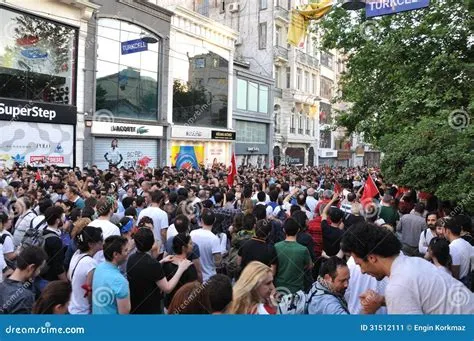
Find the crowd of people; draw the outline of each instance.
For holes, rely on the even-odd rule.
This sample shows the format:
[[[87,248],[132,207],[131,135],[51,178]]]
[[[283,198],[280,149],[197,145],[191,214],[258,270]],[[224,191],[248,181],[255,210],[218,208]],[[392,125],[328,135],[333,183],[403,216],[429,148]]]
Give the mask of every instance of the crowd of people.
[[[455,203],[439,201],[434,195],[388,183],[377,168],[292,167],[262,168],[240,167],[235,177],[229,176],[224,166],[217,165],[209,169],[144,168],[128,169],[112,167],[108,170],[48,167],[40,170],[21,167],[0,170],[0,284],[0,313],[8,314],[318,314],[474,314],[473,274],[474,262],[474,239],[472,235],[472,217]],[[377,188],[367,201],[370,184]]]

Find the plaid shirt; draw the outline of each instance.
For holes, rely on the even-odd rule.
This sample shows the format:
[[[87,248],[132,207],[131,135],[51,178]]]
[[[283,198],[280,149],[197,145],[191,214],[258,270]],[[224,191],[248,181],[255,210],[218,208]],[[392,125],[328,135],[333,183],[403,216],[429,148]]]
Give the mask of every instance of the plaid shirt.
[[[243,212],[239,209],[227,208],[214,208],[213,211],[215,213],[216,217],[216,221],[214,226],[220,225],[221,232],[227,233],[229,229],[229,227],[233,224],[234,216],[237,214]]]

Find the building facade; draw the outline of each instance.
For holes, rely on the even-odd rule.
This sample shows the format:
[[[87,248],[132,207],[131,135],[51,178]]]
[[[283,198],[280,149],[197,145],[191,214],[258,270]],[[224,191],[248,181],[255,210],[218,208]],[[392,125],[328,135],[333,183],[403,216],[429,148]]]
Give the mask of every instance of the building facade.
[[[83,124],[85,76],[84,68],[86,63],[84,53],[87,43],[88,21],[99,6],[87,0],[77,1],[20,1],[3,1],[0,6],[0,166],[11,166],[13,162],[18,164],[42,167],[50,164],[69,167],[82,165]]]
[[[167,150],[166,135],[169,129],[167,124],[168,78],[169,40],[172,12],[143,0],[125,1],[96,0],[101,9],[90,20],[87,38],[90,43],[85,53],[87,63],[85,67],[87,86],[84,93],[86,111],[85,124],[84,165],[95,165],[103,169],[111,165],[119,167],[154,167],[166,165]]]

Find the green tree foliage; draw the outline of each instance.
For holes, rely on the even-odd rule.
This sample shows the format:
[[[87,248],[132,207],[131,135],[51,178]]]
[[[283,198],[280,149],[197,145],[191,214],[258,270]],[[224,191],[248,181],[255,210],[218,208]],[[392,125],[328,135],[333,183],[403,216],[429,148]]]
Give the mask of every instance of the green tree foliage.
[[[322,48],[342,50],[347,57],[347,72],[343,74],[339,83],[341,94],[336,100],[352,103],[349,110],[340,113],[336,125],[346,127],[349,133],[363,133],[364,139],[383,152],[382,171],[388,180],[395,183],[434,193],[443,200],[464,200],[465,208],[474,208],[474,122],[469,116],[474,108],[473,91],[473,26],[471,1],[449,0],[432,1],[429,8],[370,19],[365,19],[365,11],[355,12],[336,7],[320,23],[317,28],[323,32]]]

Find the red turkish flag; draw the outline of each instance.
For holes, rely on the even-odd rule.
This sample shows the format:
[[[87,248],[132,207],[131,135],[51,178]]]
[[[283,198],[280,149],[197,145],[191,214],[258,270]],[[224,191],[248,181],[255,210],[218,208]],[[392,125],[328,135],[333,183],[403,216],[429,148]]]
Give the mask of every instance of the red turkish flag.
[[[229,172],[227,179],[227,184],[228,182],[229,187],[232,187],[234,182],[234,179],[237,173],[236,168],[235,154],[233,152],[231,160],[231,164]]]
[[[340,193],[342,192],[342,188],[338,182],[336,180],[334,187],[334,192],[336,193]]]
[[[38,168],[36,175],[35,174],[35,179],[36,181],[40,181],[41,179],[41,173],[39,169]]]
[[[363,202],[366,200],[371,200],[379,193],[378,189],[373,180],[371,176],[369,175],[365,183],[362,197],[361,198],[361,202]]]

